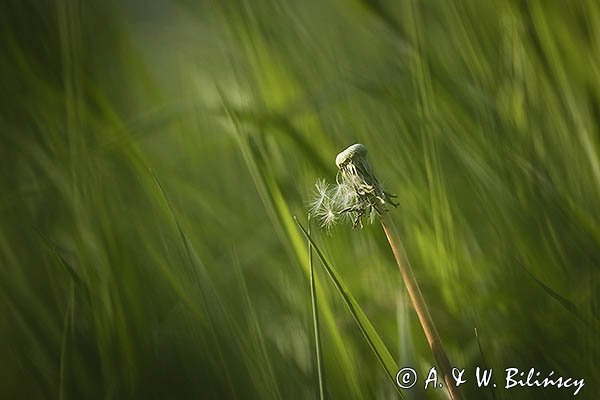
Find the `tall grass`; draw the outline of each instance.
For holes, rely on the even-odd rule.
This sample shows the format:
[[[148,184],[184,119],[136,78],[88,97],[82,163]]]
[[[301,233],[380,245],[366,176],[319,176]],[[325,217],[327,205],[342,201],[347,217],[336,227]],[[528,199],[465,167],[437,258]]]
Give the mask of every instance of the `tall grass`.
[[[0,4],[0,345],[0,398],[313,398],[317,383],[306,242],[291,216],[304,214],[315,178],[335,175],[334,154],[351,143],[360,142],[379,156],[372,163],[389,190],[399,196],[400,207],[391,213],[453,364],[472,370],[484,355],[489,368],[526,367],[587,379],[577,398],[593,399],[599,386],[600,184],[600,6],[597,1],[386,1],[152,1],[7,0]],[[412,366],[422,374],[434,363],[416,319],[398,308],[401,283],[382,232],[367,226],[367,235],[337,226],[332,236],[316,233],[320,252],[332,266],[398,367]],[[398,398],[397,392],[326,271],[315,265],[326,398],[336,399]],[[564,398],[566,391],[495,390],[497,399]],[[418,388],[403,392],[407,398],[437,399],[444,393]],[[493,398],[490,392],[470,384],[463,386],[465,398]]]

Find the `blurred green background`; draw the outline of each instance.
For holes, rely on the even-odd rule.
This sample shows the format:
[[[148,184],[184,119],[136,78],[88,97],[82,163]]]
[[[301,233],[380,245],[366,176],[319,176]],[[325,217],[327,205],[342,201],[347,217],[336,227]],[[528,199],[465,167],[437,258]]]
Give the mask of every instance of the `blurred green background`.
[[[510,366],[586,379],[578,398],[595,400],[600,392],[600,7],[599,1],[357,0],[97,1],[59,0],[5,0],[0,3],[0,398],[316,399],[317,389],[306,245],[291,216],[304,222],[316,179],[335,180],[335,154],[354,142],[365,143],[377,174],[401,204],[392,214],[453,364],[471,370],[479,365],[501,372]],[[329,234],[313,227],[317,241],[371,321],[398,364],[425,372],[435,363],[405,292],[381,227],[373,225],[359,231],[340,225]],[[325,384],[330,399],[386,399],[399,398],[322,266],[315,262],[321,320]],[[463,391],[468,399],[571,399],[573,389],[479,389],[468,383]],[[444,399],[445,391],[423,390],[421,386],[402,393],[406,399]]]

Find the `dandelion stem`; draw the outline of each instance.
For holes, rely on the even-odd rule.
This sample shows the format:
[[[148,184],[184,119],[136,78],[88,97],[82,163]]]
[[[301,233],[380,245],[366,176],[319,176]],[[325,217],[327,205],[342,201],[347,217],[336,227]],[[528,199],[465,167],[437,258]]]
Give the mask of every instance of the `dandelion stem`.
[[[454,385],[452,374],[452,368],[448,357],[422,294],[411,267],[407,259],[402,242],[395,226],[389,214],[384,212],[380,216],[380,220],[402,276],[410,298],[431,349],[438,364],[443,377],[452,400],[462,400],[463,398],[459,388]]]

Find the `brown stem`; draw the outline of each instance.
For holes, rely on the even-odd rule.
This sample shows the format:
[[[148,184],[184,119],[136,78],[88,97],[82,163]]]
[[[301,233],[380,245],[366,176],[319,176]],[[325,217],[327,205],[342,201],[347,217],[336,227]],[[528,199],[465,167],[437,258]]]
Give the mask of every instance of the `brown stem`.
[[[411,267],[406,258],[403,246],[395,226],[388,213],[384,212],[381,215],[380,220],[399,268],[409,295],[431,349],[438,364],[452,400],[462,400],[463,398],[459,388],[455,386],[452,377],[452,368],[447,355],[428,308],[426,304]]]

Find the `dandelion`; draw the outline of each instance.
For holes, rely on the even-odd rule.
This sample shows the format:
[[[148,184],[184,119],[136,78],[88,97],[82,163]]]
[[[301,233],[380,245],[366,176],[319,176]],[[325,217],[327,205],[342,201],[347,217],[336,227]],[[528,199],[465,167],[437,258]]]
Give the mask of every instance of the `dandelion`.
[[[398,206],[391,198],[397,197],[385,191],[373,173],[371,167],[366,159],[367,151],[365,146],[361,144],[354,144],[336,156],[336,161],[339,171],[336,177],[336,184],[332,186],[321,180],[316,183],[317,194],[311,205],[310,214],[321,221],[321,225],[329,228],[339,219],[344,217],[352,222],[353,227],[362,227],[363,216],[373,223],[379,215],[386,211],[387,204]]]
[[[317,182],[315,199],[311,202],[311,215],[319,219],[323,227],[330,228],[335,222],[341,218],[349,219],[355,228],[363,226],[362,221],[365,216],[371,223],[379,220],[383,228],[400,271],[409,296],[416,312],[430,347],[437,361],[452,400],[463,399],[460,390],[454,384],[451,373],[452,368],[430,313],[403,248],[400,237],[392,220],[388,214],[387,205],[398,206],[393,200],[396,196],[385,191],[375,176],[367,158],[367,151],[365,146],[361,144],[354,144],[337,155],[336,164],[339,170],[336,179],[336,185],[331,185],[322,180]]]

